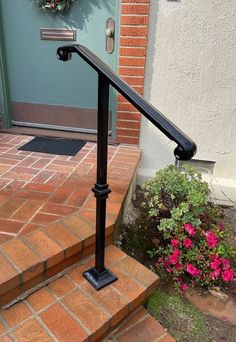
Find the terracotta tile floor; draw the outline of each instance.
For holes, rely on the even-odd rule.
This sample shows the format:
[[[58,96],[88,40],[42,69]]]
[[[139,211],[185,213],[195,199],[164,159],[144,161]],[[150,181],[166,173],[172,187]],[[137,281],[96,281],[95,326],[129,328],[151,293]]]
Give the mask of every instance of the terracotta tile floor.
[[[19,151],[18,148],[34,138],[30,136],[21,136],[5,134],[0,133],[0,246],[11,240],[37,230],[43,229],[51,223],[71,214],[77,212],[86,220],[94,223],[95,205],[95,201],[91,192],[91,188],[95,182],[96,162],[96,144],[92,143],[87,143],[77,155],[73,157],[46,154],[31,152]],[[121,146],[109,146],[109,181],[113,191],[110,197],[108,205],[108,213],[113,214],[117,214],[120,209],[120,202],[123,195],[120,184],[126,184],[130,181],[130,177],[133,172],[139,158],[140,153],[138,149],[134,147]]]

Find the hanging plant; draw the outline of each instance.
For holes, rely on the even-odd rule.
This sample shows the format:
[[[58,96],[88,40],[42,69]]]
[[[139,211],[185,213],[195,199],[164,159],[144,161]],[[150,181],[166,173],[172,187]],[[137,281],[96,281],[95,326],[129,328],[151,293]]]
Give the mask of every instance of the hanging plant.
[[[62,13],[70,8],[71,4],[76,0],[34,0],[40,9],[48,10],[54,13]]]

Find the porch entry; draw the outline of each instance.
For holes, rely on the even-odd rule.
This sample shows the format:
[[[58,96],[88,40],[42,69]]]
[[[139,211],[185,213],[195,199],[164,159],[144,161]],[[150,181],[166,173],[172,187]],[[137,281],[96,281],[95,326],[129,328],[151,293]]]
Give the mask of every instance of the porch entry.
[[[91,50],[114,70],[116,70],[117,56],[116,42],[119,13],[119,0],[81,0],[72,4],[71,8],[63,15],[50,14],[34,6],[32,0],[3,0],[2,5],[2,18],[4,31],[6,55],[10,90],[13,114],[13,125],[95,133],[97,126],[97,92],[98,80],[97,73],[81,59],[74,59],[69,63],[58,62],[55,52],[60,44],[83,44]],[[74,30],[75,41],[67,41],[43,40],[40,36],[41,29],[65,29]],[[112,32],[106,31],[108,19],[113,18],[116,25],[114,36],[114,51],[109,50],[110,46],[106,50],[106,39]],[[115,94],[110,99],[110,118],[109,129],[111,132],[112,122],[112,113],[115,107]]]

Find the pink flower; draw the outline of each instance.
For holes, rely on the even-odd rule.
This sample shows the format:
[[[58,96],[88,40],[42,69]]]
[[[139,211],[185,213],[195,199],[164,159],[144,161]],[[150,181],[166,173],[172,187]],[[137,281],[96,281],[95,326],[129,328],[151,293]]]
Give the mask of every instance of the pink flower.
[[[194,236],[196,232],[194,227],[190,224],[184,224],[184,228],[186,232],[189,232],[187,233],[191,236]]]
[[[183,246],[186,248],[190,248],[188,249],[192,248],[192,240],[188,238],[185,238],[183,242]]]
[[[165,267],[167,272],[169,273],[173,271],[171,269],[170,266],[170,261],[168,260],[164,260],[163,263]]]
[[[211,269],[215,269],[214,270],[218,269],[221,263],[221,260],[215,255],[214,254],[213,260],[210,264]]]
[[[164,257],[162,256],[158,258],[157,264],[163,263],[164,261]]]
[[[189,287],[188,286],[187,284],[181,284],[180,286],[180,290],[183,292],[187,291]]]
[[[175,239],[172,239],[171,241],[171,245],[175,248],[177,248],[179,244],[179,241]]]
[[[193,276],[197,276],[201,275],[201,271],[196,268],[196,267],[191,264],[187,264],[187,272],[189,273]]]
[[[227,269],[229,270],[224,270],[222,273],[222,280],[226,282],[229,282],[233,280],[234,278],[234,273],[233,269]]]
[[[179,284],[183,283],[183,279],[180,275],[177,279],[177,281]]]
[[[212,272],[211,277],[213,279],[217,279],[219,277],[220,273],[220,269],[216,269]]]
[[[175,267],[178,271],[182,269],[182,266],[178,261],[175,265]]]
[[[165,267],[169,267],[170,265],[170,261],[164,259],[163,262],[163,263]]]
[[[231,265],[229,260],[225,258],[220,258],[220,260],[223,270],[225,270],[229,269]]]
[[[172,264],[175,265],[177,264],[180,253],[179,250],[175,249],[169,259]]]
[[[214,248],[217,244],[218,242],[218,238],[212,231],[208,231],[206,234],[206,237],[207,243],[210,248]]]

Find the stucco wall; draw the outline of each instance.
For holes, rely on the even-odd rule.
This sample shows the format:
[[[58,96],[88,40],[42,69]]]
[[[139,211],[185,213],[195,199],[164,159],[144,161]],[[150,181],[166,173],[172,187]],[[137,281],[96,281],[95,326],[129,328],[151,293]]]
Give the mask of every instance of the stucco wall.
[[[184,0],[178,1],[152,0],[149,34],[149,39],[144,96],[197,143],[198,149],[195,159],[216,161],[214,176],[236,180],[236,0]],[[146,120],[142,118],[140,147],[144,150],[139,171],[141,178],[152,175],[156,169],[174,161],[173,154],[174,144],[164,137]]]

